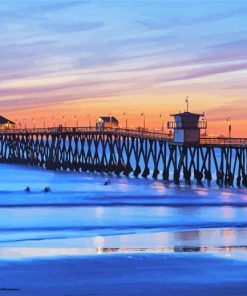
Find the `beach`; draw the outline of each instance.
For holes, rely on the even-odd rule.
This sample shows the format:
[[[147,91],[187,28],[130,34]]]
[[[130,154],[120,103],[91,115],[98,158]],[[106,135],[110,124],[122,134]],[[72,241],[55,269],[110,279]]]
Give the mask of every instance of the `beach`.
[[[1,263],[0,288],[0,295],[62,295],[66,296],[93,295],[100,295],[105,296],[114,295],[118,296],[131,295],[231,295],[237,296],[246,295],[247,287],[246,279],[247,275],[247,262],[243,261],[221,258],[215,256],[198,254],[136,254],[131,253],[127,254],[121,254],[75,257],[71,258],[67,257],[21,261],[7,261]]]
[[[247,295],[247,219],[246,188],[219,188],[215,185],[203,186],[182,184],[178,186],[158,180],[128,178],[102,174],[67,172],[56,172],[21,166],[1,165],[0,170],[4,173],[0,181],[0,295],[65,295],[69,296],[90,295],[114,296],[121,295],[232,295]],[[30,192],[25,192],[26,186],[30,186]],[[44,191],[45,186],[50,188],[49,192]],[[103,185],[106,179],[110,183]]]
[[[0,296],[228,296],[247,296],[247,63],[247,0],[199,0],[0,0],[0,50],[1,56],[0,77]]]

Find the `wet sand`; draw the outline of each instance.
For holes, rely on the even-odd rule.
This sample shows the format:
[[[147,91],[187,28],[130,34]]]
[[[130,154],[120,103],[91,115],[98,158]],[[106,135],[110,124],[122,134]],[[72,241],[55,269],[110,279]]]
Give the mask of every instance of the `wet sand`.
[[[93,256],[65,257],[60,257],[49,259],[19,260],[1,261],[0,266],[0,295],[51,296],[62,295],[66,296],[97,295],[105,296],[164,295],[181,295],[186,296],[191,295],[202,295],[247,296],[247,261],[242,261],[205,254],[146,254],[104,254]]]

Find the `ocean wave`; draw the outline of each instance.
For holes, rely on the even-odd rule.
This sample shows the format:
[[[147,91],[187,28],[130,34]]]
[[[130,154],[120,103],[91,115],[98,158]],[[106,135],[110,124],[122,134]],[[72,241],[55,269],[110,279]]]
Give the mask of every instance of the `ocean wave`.
[[[93,207],[97,206],[108,207],[119,207],[124,206],[143,207],[163,207],[161,206],[170,207],[221,207],[225,206],[236,207],[247,207],[247,201],[241,201],[243,202],[235,201],[237,202],[231,201],[224,202],[220,201],[213,201],[189,202],[191,201],[186,202],[176,201],[178,202],[161,201],[163,202],[151,201],[146,202],[140,201],[126,202],[128,201],[117,202],[113,202],[105,200],[103,201],[71,202],[66,203],[58,202],[44,203],[40,202],[32,203],[7,203],[7,202],[0,204],[0,208],[38,208],[43,207],[41,208],[48,207]]]
[[[74,231],[81,232],[107,230],[115,231],[130,230],[133,232],[133,230],[137,230],[139,233],[139,230],[159,230],[157,231],[166,230],[182,230],[209,229],[216,228],[214,229],[223,228],[247,228],[247,222],[217,222],[213,221],[215,222],[195,223],[196,222],[190,223],[169,223],[148,225],[144,224],[132,225],[108,225],[104,226],[98,225],[97,226],[93,225],[81,226],[82,225],[66,226],[51,226],[41,227],[43,226],[35,227],[12,227],[0,228],[0,232],[31,232],[48,231],[46,232],[53,231]]]

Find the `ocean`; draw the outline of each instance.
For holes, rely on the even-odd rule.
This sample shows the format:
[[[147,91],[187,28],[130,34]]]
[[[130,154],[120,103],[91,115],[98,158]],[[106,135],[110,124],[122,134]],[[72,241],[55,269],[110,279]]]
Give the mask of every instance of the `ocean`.
[[[61,171],[50,171],[33,167],[1,164],[0,195],[0,295],[13,288],[25,295],[162,295],[167,281],[161,281],[164,275],[172,281],[172,275],[179,262],[183,262],[178,271],[183,278],[183,271],[187,274],[183,281],[190,281],[190,286],[174,292],[173,287],[169,295],[209,295],[205,293],[196,294],[196,289],[193,283],[195,279],[202,282],[204,272],[214,272],[214,275],[206,275],[208,287],[216,287],[210,295],[247,295],[247,285],[244,284],[247,274],[247,192],[245,188],[219,187],[215,184],[199,186],[195,182],[190,186],[183,183],[179,185],[164,181],[102,174]],[[108,288],[103,288],[101,274],[97,274],[93,282],[93,271],[97,273],[102,263],[109,267],[109,276],[114,278],[114,274],[126,267],[126,260],[134,260],[139,288],[133,290],[132,274],[124,273],[125,283],[120,290],[110,293]],[[42,277],[46,277],[54,267],[55,270],[47,287],[54,287],[50,290],[36,278],[31,285],[29,280],[31,271],[38,276],[43,271]],[[89,269],[80,270],[81,280],[69,272],[68,264],[79,261],[81,269],[86,261]],[[226,270],[231,273],[231,277],[237,277],[233,285],[242,285],[237,294],[235,286],[222,290]],[[71,286],[61,288],[62,279],[58,280],[56,268],[62,268]],[[164,271],[159,264],[170,257],[172,264]],[[153,273],[157,274],[148,288],[141,280],[146,281],[153,277]],[[160,292],[151,293],[152,289],[157,283],[162,286]],[[113,284],[122,285],[124,279],[120,276]],[[87,282],[92,281],[85,293],[81,292],[80,287],[84,289]],[[194,266],[189,263],[193,261],[199,274],[194,274]],[[75,277],[79,288],[73,289]],[[42,268],[38,268],[39,262],[43,262]],[[68,294],[62,294],[61,289],[66,292],[68,287]],[[158,270],[153,270],[154,266],[160,266]],[[30,193],[24,190],[30,186]],[[95,284],[97,291],[92,292]],[[229,294],[225,291],[236,291]],[[44,192],[47,186],[49,192]],[[137,274],[142,270],[142,276]]]
[[[38,256],[42,253],[48,255],[52,252],[52,256],[61,254],[61,247],[67,255],[88,252],[93,253],[102,252],[112,248],[126,251],[150,250],[160,252],[161,249],[177,252],[196,247],[198,251],[209,251],[216,252],[217,248],[221,254],[225,252],[230,256],[237,248],[243,251],[247,245],[247,191],[243,188],[220,188],[215,185],[207,186],[189,185],[181,184],[180,186],[158,180],[121,177],[90,173],[66,172],[56,172],[23,166],[1,165],[0,196],[0,254],[3,258],[13,256],[10,249],[21,248],[20,255],[15,250],[15,256]],[[26,186],[30,186],[30,192],[25,191]],[[49,187],[49,192],[44,192],[45,187]],[[28,248],[26,255],[24,248]]]

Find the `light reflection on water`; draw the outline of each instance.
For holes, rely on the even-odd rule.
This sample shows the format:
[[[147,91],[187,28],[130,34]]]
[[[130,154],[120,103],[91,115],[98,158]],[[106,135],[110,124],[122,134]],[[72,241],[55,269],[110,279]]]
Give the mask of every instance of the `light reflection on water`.
[[[234,209],[232,207],[226,206],[222,206],[222,212],[223,216],[227,219],[233,218],[234,216]]]
[[[169,190],[168,189],[165,185],[164,183],[158,181],[154,181],[153,183],[152,181],[152,187],[158,192],[165,193]]]
[[[102,247],[92,248],[22,248],[2,248],[0,251],[0,258],[6,260],[43,258],[65,256],[80,256],[110,254],[123,254],[146,253],[162,253],[166,254],[171,253],[205,253],[241,260],[247,260],[247,246],[241,246],[237,247],[167,247],[145,248],[106,248]]]
[[[0,252],[0,258],[18,258],[60,256],[87,255],[92,255],[106,253],[147,252],[200,252],[204,253],[206,252],[233,257],[240,253],[243,259],[247,259],[247,228],[245,229],[211,229],[187,231],[165,232],[150,233],[108,236],[96,236],[88,238],[78,237],[80,238],[55,239],[40,241],[34,241],[26,243],[16,243],[12,245],[6,245],[1,247]]]

